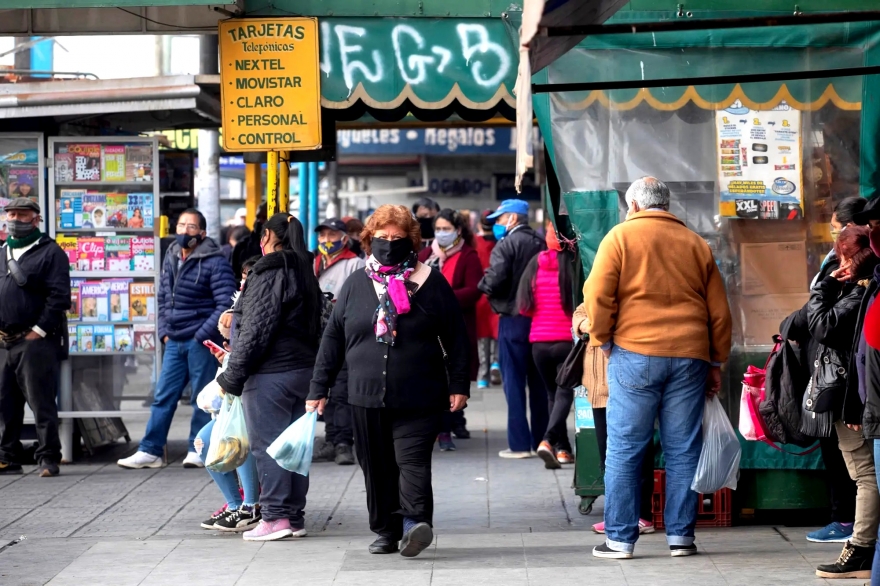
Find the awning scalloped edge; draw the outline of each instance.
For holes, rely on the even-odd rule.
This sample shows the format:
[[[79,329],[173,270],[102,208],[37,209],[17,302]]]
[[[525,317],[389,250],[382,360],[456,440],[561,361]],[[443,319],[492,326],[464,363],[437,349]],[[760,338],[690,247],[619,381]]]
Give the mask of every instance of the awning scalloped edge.
[[[362,82],[359,82],[355,89],[347,99],[342,101],[332,101],[322,97],[322,107],[330,109],[346,109],[351,107],[360,100],[369,107],[380,109],[394,109],[400,107],[407,99],[416,108],[433,110],[445,108],[456,101],[466,107],[475,110],[487,110],[495,107],[499,102],[503,101],[511,107],[515,108],[516,104],[515,98],[503,84],[499,86],[495,93],[489,100],[482,102],[473,101],[464,94],[457,81],[452,87],[448,94],[442,99],[433,101],[427,101],[418,97],[410,84],[406,85],[402,91],[391,101],[380,101],[372,98],[364,87]]]
[[[861,110],[861,102],[849,102],[840,97],[832,84],[828,84],[824,92],[813,102],[802,102],[794,98],[784,83],[769,102],[757,102],[749,98],[738,83],[737,84],[725,99],[718,102],[710,102],[702,97],[695,86],[688,86],[680,98],[672,102],[666,103],[659,100],[646,88],[640,89],[635,97],[625,102],[613,102],[604,90],[593,91],[585,98],[577,102],[569,102],[562,99],[560,94],[554,94],[553,98],[563,109],[575,111],[585,109],[597,102],[606,108],[618,110],[632,110],[645,101],[656,110],[669,111],[678,110],[690,102],[703,109],[710,110],[723,110],[738,100],[745,106],[753,110],[767,110],[777,106],[782,100],[795,109],[804,111],[820,109],[829,102],[843,110]]]

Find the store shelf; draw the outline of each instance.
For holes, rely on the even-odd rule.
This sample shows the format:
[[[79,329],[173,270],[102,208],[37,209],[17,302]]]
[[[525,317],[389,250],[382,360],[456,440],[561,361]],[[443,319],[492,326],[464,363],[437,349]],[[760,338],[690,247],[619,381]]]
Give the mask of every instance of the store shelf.
[[[70,271],[70,276],[77,278],[88,278],[92,277],[99,278],[156,278],[156,271],[82,271],[76,270],[74,271]]]
[[[177,192],[161,191],[160,196],[184,197],[188,197],[192,195],[190,192]]]
[[[145,234],[153,235],[155,231],[154,227],[146,228],[133,228],[111,227],[102,227],[98,228],[56,228],[56,234],[95,233],[116,233],[120,232],[124,233]]]
[[[148,351],[102,351],[80,352],[70,352],[69,356],[155,356],[155,352],[153,349]]]
[[[118,325],[122,326],[145,325],[150,325],[154,324],[154,320],[132,321],[111,321],[105,320],[97,321],[85,320],[79,319],[81,320],[68,320],[69,325]]]
[[[84,186],[123,186],[127,187],[136,186],[140,186],[149,187],[152,192],[153,182],[151,181],[78,181],[74,182],[54,182],[55,187],[64,188],[74,188]]]

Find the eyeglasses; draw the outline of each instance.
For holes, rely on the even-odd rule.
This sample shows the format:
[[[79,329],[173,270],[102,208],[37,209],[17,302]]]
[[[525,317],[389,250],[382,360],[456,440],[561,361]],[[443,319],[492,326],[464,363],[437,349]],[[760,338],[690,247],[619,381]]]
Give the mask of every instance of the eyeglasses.
[[[200,230],[200,226],[195,224],[178,223],[177,226],[177,230],[184,229],[187,231],[196,231]]]

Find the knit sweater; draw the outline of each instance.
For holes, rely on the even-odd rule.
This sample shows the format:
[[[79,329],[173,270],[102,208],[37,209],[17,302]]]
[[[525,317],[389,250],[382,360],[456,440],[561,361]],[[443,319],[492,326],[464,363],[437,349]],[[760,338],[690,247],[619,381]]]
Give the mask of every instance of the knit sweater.
[[[558,253],[553,250],[541,251],[533,262],[537,262],[537,270],[532,284],[534,304],[532,310],[524,313],[532,318],[529,340],[531,343],[542,342],[570,342],[572,338],[571,329],[571,318],[564,312],[559,284],[559,272]]]
[[[686,358],[722,363],[728,359],[731,343],[731,315],[723,282],[708,244],[675,216],[669,212],[647,211],[634,214],[611,230],[600,244],[591,272],[584,286],[584,302],[590,321],[591,344],[598,347],[610,341],[626,350],[648,356]]]

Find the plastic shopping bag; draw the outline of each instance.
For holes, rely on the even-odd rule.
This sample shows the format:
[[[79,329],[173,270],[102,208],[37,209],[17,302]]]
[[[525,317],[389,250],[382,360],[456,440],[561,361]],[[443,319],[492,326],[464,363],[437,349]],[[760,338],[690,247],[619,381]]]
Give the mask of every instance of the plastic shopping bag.
[[[307,477],[312,459],[314,442],[314,435],[317,418],[317,413],[313,411],[307,413],[298,419],[276,438],[265,452],[283,468]]]
[[[210,445],[205,461],[206,467],[213,471],[221,473],[233,471],[243,464],[246,459],[250,449],[241,398],[231,395],[226,395],[211,434]]]
[[[738,480],[741,449],[737,436],[727,415],[717,397],[706,398],[703,420],[703,445],[691,489],[699,494],[711,494],[723,488],[736,489]]]
[[[216,380],[225,370],[228,364],[229,354],[224,357],[221,367],[218,370],[214,380],[208,383],[198,394],[196,403],[198,408],[212,415],[216,415],[220,412],[224,398],[224,394]]]

